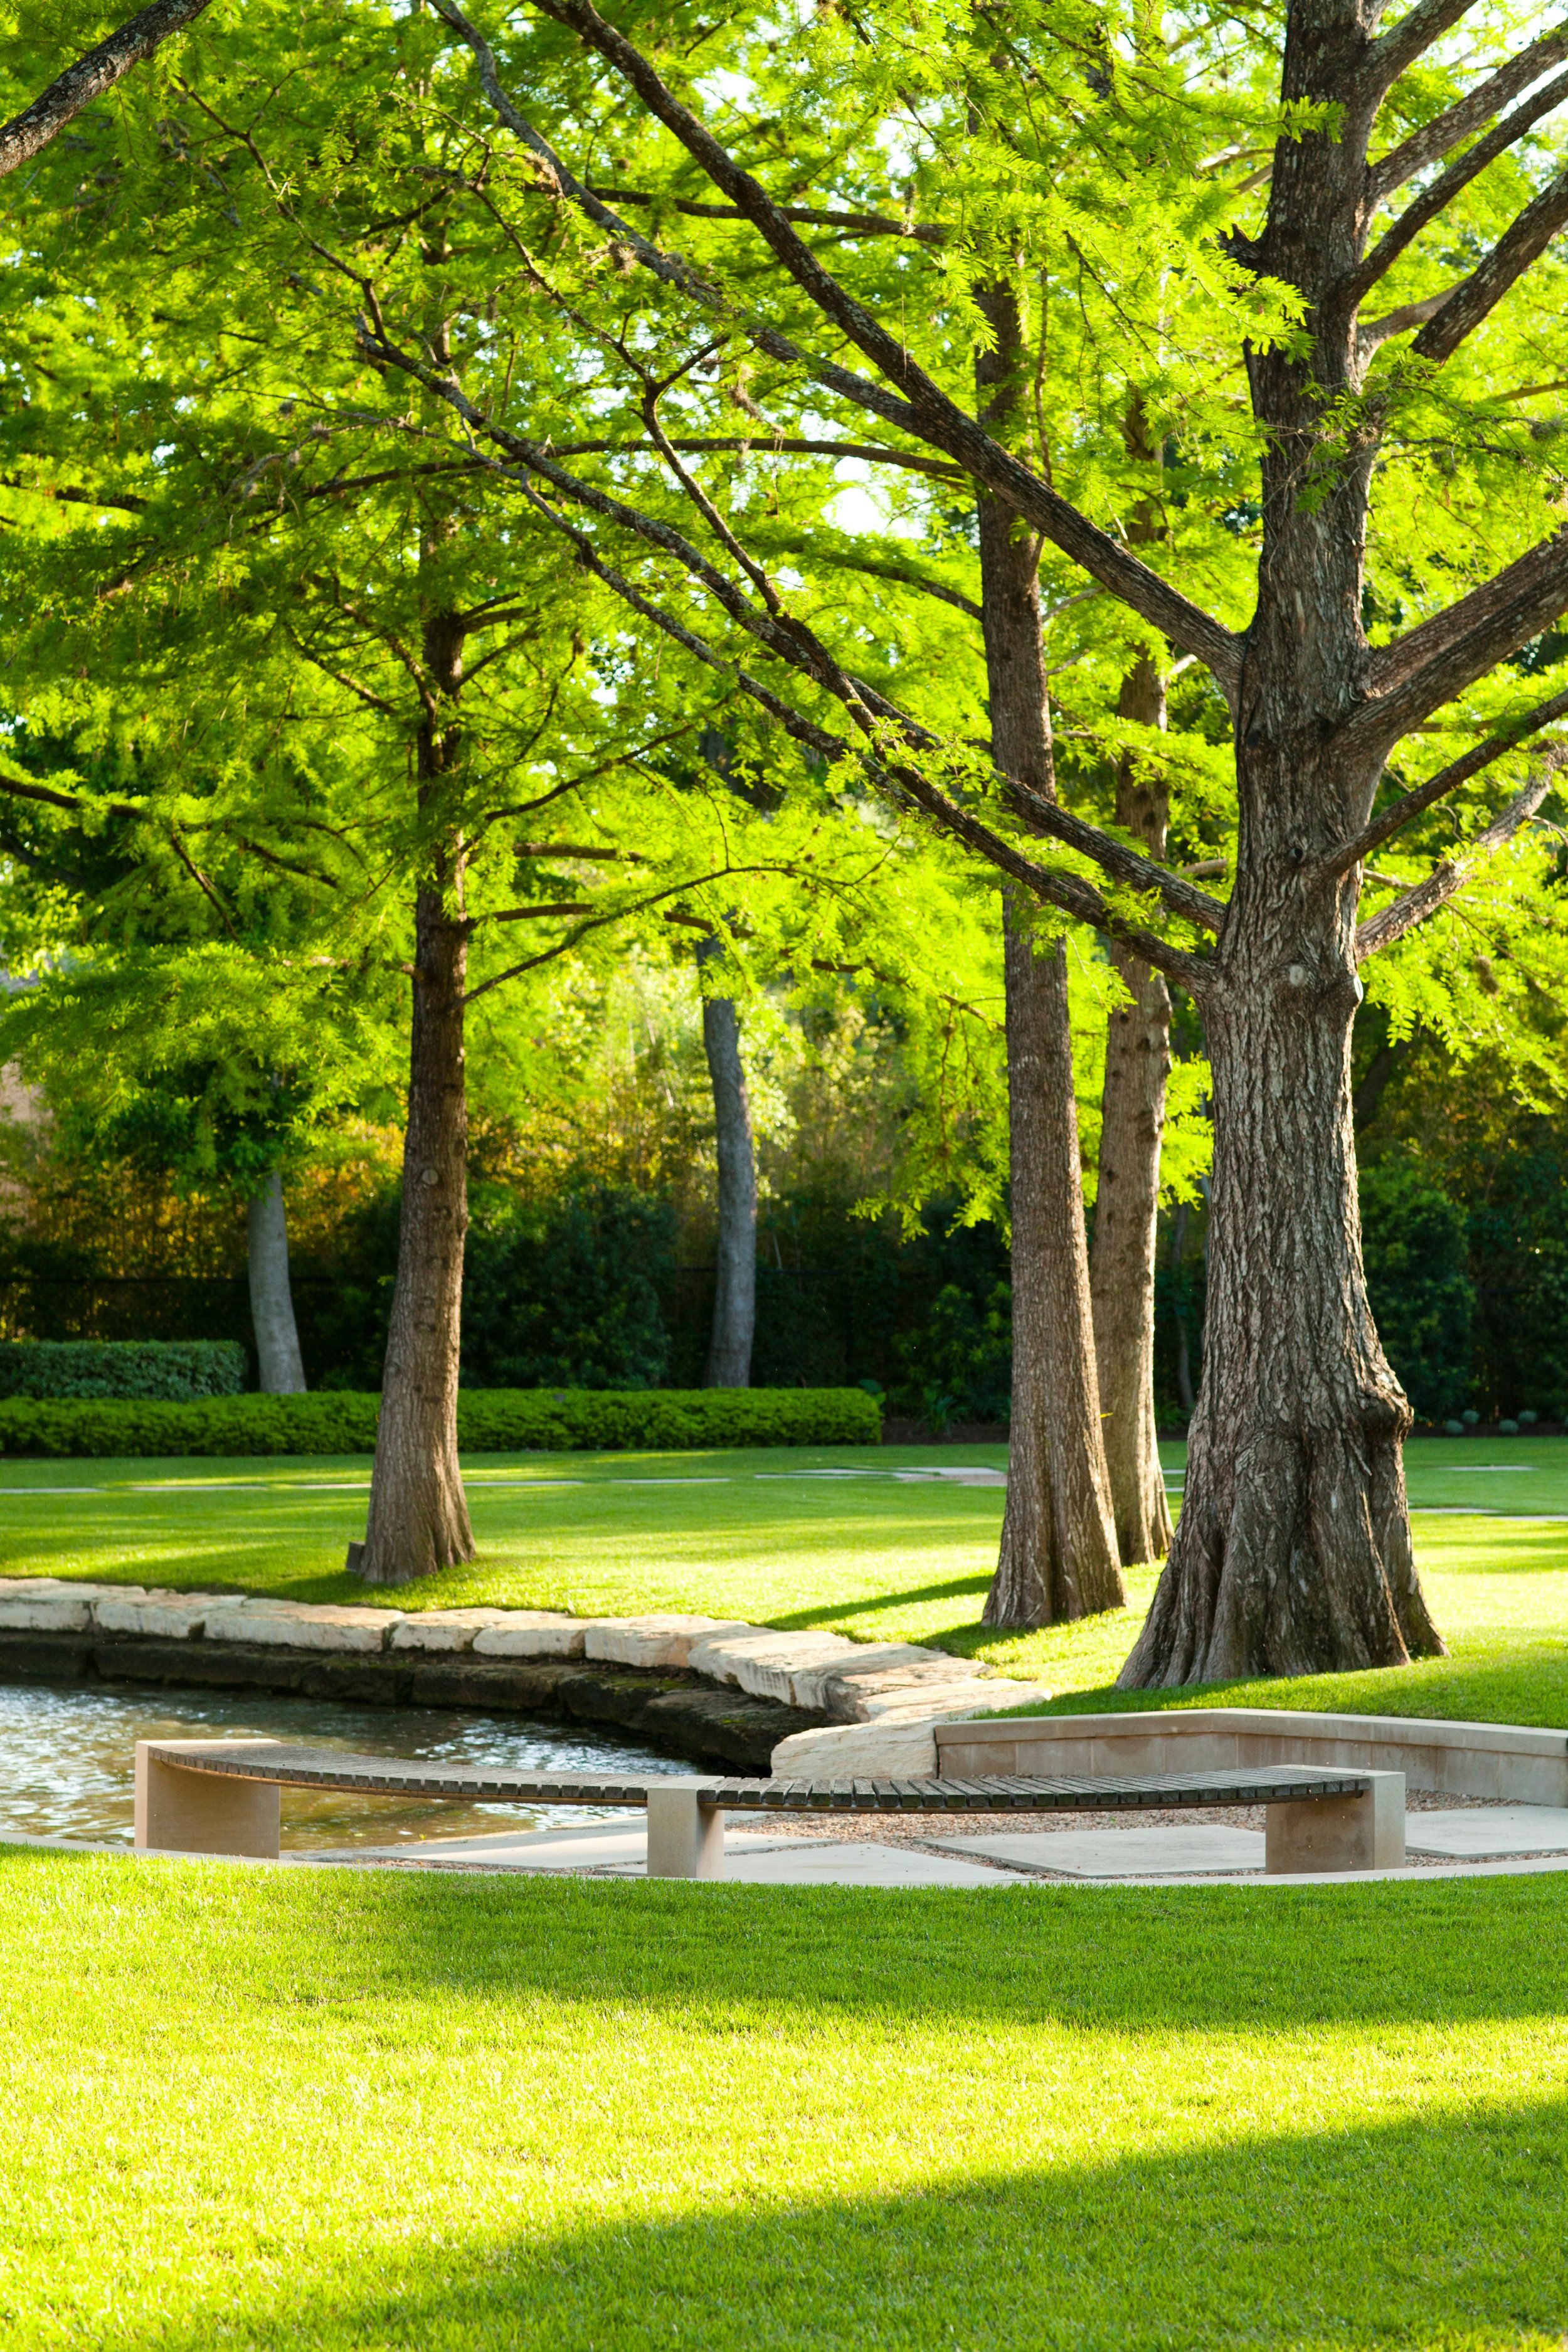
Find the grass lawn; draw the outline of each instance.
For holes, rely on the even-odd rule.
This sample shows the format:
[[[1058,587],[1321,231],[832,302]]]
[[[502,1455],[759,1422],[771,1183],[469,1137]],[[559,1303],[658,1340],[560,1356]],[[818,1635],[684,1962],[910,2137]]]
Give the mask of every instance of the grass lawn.
[[[1055,1709],[1245,1699],[1249,1703],[1568,1724],[1568,1440],[1417,1441],[1406,1454],[1423,1577],[1453,1654],[1407,1671],[1234,1686],[1118,1701],[1108,1693],[1152,1588],[1152,1572],[1131,1576],[1132,1611],[1022,1637],[996,1638],[977,1623],[1000,1528],[1002,1493],[896,1473],[1005,1460],[1003,1448],[802,1449],[646,1455],[475,1456],[467,1466],[479,1559],[405,1593],[372,1595],[342,1575],[342,1547],[363,1528],[369,1465],[363,1459],[9,1463],[0,1466],[0,1558],[7,1570],[199,1589],[241,1589],[309,1600],[392,1600],[404,1608],[486,1602],[571,1608],[584,1613],[686,1608],[790,1627],[827,1626],[860,1638],[931,1642],[1052,1686]],[[1184,1449],[1166,1448],[1168,1474],[1180,1481]]]
[[[1035,2347],[1558,2347],[1568,2326],[1568,2030],[1562,1977],[1568,1876],[1344,1889],[898,1893],[459,1880],[82,1860],[0,1851],[2,1980],[0,2333],[8,2351],[213,2352],[213,2347],[416,2352],[1035,2352]]]

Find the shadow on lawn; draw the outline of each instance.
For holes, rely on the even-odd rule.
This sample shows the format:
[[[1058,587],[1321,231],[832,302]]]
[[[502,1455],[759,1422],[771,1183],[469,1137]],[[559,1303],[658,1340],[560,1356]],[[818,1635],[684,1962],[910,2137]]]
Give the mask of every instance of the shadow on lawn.
[[[463,2236],[458,2216],[437,2251],[397,2236],[345,2265],[289,2260],[288,2216],[272,2216],[265,2284],[237,2276],[210,2320],[177,2328],[98,2322],[91,2341],[119,2352],[208,2352],[213,2343],[274,2347],[415,2347],[432,2352],[638,2352],[658,2343],[687,2352],[822,2352],[822,2347],[979,2352],[1132,2352],[1132,2347],[1455,2347],[1558,2346],[1568,2313],[1560,2186],[1568,2162],[1568,2105],[1559,2101],[1346,2131],[1254,2137],[1223,2147],[966,2177],[904,2194],[791,2197],[787,2185],[739,2178],[723,2205],[670,2219],[619,2214],[533,2239]],[[611,2195],[637,2197],[642,2183],[618,2179]],[[649,2200],[680,2194],[648,2182]]]
[[[918,1603],[985,1593],[991,1580],[989,1572],[879,1595],[859,1595],[838,1603],[826,1603],[793,1612],[774,1615],[768,1619],[769,1626],[781,1631],[807,1630],[889,1609]],[[975,1637],[995,1640],[994,1632],[986,1634],[976,1623]],[[944,1633],[943,1642],[952,1638]]]

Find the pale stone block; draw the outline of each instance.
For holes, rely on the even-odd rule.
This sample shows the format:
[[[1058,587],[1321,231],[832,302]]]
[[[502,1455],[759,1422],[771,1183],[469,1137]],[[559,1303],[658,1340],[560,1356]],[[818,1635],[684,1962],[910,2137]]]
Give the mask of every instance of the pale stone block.
[[[743,1621],[720,1620],[701,1615],[656,1612],[644,1615],[591,1621],[586,1627],[584,1654],[588,1658],[647,1668],[685,1669],[694,1643],[721,1635],[749,1633],[757,1630]]]
[[[467,1652],[472,1647],[478,1635],[489,1628],[505,1626],[515,1612],[487,1607],[416,1612],[403,1616],[395,1627],[390,1646],[393,1650],[428,1653]]]
[[[25,1591],[0,1600],[0,1631],[82,1632],[90,1628],[94,1602],[122,1594],[140,1598],[142,1588],[76,1584],[68,1580],[48,1580],[48,1591]],[[31,1581],[41,1586],[43,1579]]]
[[[1085,1831],[1065,1828],[1041,1832],[1005,1832],[936,1837],[932,1842],[945,1848],[1075,1877],[1114,1878],[1262,1871],[1265,1865],[1265,1835],[1216,1824],[1192,1823],[1177,1827],[1152,1826]]]
[[[381,1653],[393,1628],[402,1620],[400,1612],[372,1607],[300,1604],[257,1600],[244,1601],[225,1618],[224,1637],[240,1641],[317,1651]]]
[[[1402,1772],[1378,1772],[1369,1775],[1371,1785],[1363,1795],[1269,1804],[1266,1811],[1267,1870],[1274,1874],[1393,1869],[1405,1864],[1405,1778]]]
[[[827,1727],[790,1735],[773,1749],[769,1769],[773,1778],[817,1781],[848,1779],[921,1779],[935,1777],[937,1764],[934,1729],[929,1720]]]
[[[171,1639],[189,1639],[211,1625],[216,1634],[220,1620],[241,1606],[241,1597],[153,1590],[142,1596],[126,1591],[93,1603],[92,1615],[100,1631]]]
[[[715,1879],[724,1875],[724,1815],[720,1806],[699,1803],[696,1788],[673,1780],[668,1784],[649,1783],[647,1792],[647,1876]]]
[[[868,1703],[868,1719],[879,1723],[920,1717],[933,1724],[963,1720],[1049,1700],[1056,1695],[1046,1686],[998,1679],[961,1683],[921,1692],[889,1694],[886,1699]]]
[[[844,1664],[859,1646],[838,1635],[816,1632],[782,1633],[762,1629],[744,1633],[710,1636],[692,1643],[688,1659],[690,1668],[715,1680],[734,1685],[752,1695],[792,1705],[792,1677],[812,1667],[829,1667]]]
[[[867,1702],[899,1692],[913,1695],[930,1688],[939,1696],[943,1686],[961,1682],[969,1683],[986,1675],[989,1671],[944,1654],[929,1652],[910,1664],[862,1667],[857,1664],[816,1675],[821,1692],[820,1705],[836,1720],[848,1722],[872,1719]]]
[[[504,1657],[583,1656],[587,1622],[564,1612],[512,1610],[505,1612],[503,1623],[477,1632],[473,1643],[474,1654]]]
[[[1419,1853],[1454,1858],[1494,1857],[1541,1853],[1568,1853],[1568,1808],[1501,1803],[1447,1812],[1434,1811],[1409,1814],[1406,1821],[1406,1844]]]
[[[276,1859],[279,1851],[280,1803],[278,1784],[182,1769],[168,1759],[183,1746],[211,1748],[213,1742],[136,1742],[134,1801],[134,1843],[138,1851],[251,1855]],[[253,1749],[275,1746],[274,1740],[259,1738],[226,1741],[224,1747]]]

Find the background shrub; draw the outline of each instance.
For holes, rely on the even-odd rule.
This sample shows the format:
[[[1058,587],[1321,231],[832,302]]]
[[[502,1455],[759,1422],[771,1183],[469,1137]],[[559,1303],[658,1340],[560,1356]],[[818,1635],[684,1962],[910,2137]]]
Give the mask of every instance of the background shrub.
[[[596,1184],[541,1205],[521,1202],[493,1188],[478,1193],[472,1213],[465,1265],[461,1379],[466,1388],[511,1390],[556,1385],[575,1390],[638,1390],[658,1386],[668,1373],[670,1349],[660,1299],[673,1275],[674,1213],[667,1200]]]
[[[730,1391],[464,1391],[458,1399],[458,1444],[472,1452],[672,1450],[718,1447],[879,1443],[881,1416],[876,1402],[861,1389]],[[109,1400],[0,1399],[0,1455],[116,1458],[368,1454],[374,1451],[380,1398],[371,1392],[321,1391],[302,1396],[222,1396],[183,1403]]]
[[[1464,1210],[1403,1155],[1363,1170],[1360,1181],[1363,1253],[1370,1302],[1381,1341],[1419,1420],[1439,1422],[1458,1412],[1469,1401],[1476,1295],[1467,1269],[1468,1240]]]
[[[247,1368],[247,1350],[234,1340],[157,1341],[45,1340],[0,1342],[0,1398],[103,1399],[183,1401],[237,1394],[244,1385]]]

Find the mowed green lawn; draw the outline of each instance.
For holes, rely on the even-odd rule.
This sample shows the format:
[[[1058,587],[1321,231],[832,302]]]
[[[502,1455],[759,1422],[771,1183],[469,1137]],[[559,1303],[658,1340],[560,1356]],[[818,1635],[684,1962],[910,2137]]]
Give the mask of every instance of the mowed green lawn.
[[[0,2336],[9,2351],[507,2352],[1130,2352],[1220,2347],[1557,2348],[1568,2328],[1568,2031],[1563,1978],[1568,1876],[1306,1889],[880,1891],[438,1879],[27,1855],[0,1852]]]
[[[688,1609],[788,1627],[828,1626],[858,1638],[931,1642],[1049,1685],[1056,1707],[1248,1701],[1568,1725],[1568,1440],[1417,1441],[1406,1454],[1421,1569],[1452,1655],[1405,1671],[1233,1686],[1118,1701],[1108,1695],[1153,1585],[1152,1571],[1131,1576],[1131,1610],[1018,1638],[995,1638],[977,1622],[1000,1529],[1003,1492],[897,1474],[1005,1461],[1003,1448],[802,1449],[668,1454],[472,1456],[467,1469],[479,1556],[470,1566],[395,1594],[371,1594],[342,1574],[343,1547],[363,1529],[369,1466],[364,1459],[27,1463],[0,1465],[0,1559],[8,1571],[421,1607],[480,1602],[569,1608],[584,1614]],[[1167,1472],[1180,1482],[1184,1449],[1167,1447]]]

